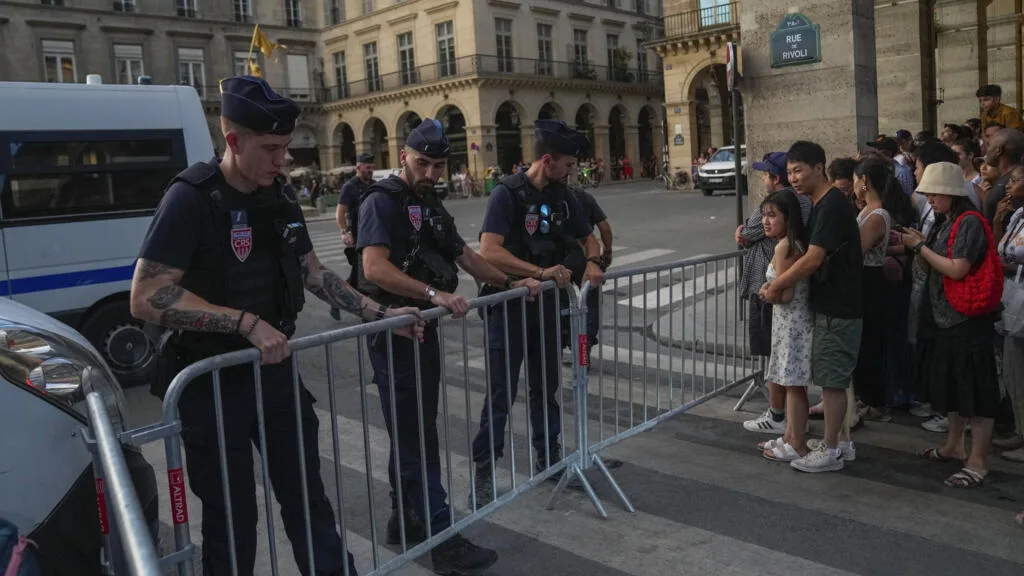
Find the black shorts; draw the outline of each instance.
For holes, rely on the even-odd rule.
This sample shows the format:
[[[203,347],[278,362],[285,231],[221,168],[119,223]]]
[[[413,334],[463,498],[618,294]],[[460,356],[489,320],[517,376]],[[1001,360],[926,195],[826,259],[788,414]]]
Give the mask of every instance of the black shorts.
[[[758,295],[754,294],[749,297],[748,331],[750,352],[752,356],[771,356],[772,318],[772,305],[761,301]]]

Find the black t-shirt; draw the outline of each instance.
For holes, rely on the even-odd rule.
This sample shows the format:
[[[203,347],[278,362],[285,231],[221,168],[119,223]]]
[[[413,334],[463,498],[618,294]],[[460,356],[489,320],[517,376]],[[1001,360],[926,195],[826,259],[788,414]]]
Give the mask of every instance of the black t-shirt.
[[[169,188],[158,206],[139,252],[139,258],[187,271],[197,250],[219,250],[218,242],[229,242],[228,238],[217,238],[209,192],[201,192],[184,182],[177,182]],[[313,247],[305,226],[305,221],[299,204],[295,202],[284,220],[302,224],[295,247],[295,254],[300,257],[312,251]],[[260,188],[247,197],[254,207],[277,202],[276,191],[272,188]],[[217,187],[224,194],[242,194],[228,185],[220,175]],[[286,187],[284,192],[294,199],[293,193]]]
[[[813,312],[834,317],[852,319],[862,317],[862,255],[856,209],[838,189],[832,188],[814,205],[808,225],[810,232],[810,245],[819,247],[825,251],[826,259],[810,279],[810,305]]]

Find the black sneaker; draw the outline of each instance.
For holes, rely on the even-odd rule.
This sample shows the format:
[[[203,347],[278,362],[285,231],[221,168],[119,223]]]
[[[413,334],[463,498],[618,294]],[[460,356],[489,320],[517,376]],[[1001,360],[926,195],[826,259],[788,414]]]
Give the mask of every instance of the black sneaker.
[[[330,315],[334,320],[339,321],[340,321],[340,310],[332,307],[330,310]]]
[[[405,516],[405,536],[407,548],[426,540],[426,529],[423,523],[414,515],[406,511]],[[386,542],[389,545],[401,545],[401,535],[400,531],[401,525],[399,521],[398,511],[393,509],[387,525]]]
[[[434,572],[441,575],[452,576],[475,576],[481,574],[498,560],[498,554],[493,550],[476,546],[460,535],[457,534],[431,551]]]
[[[494,500],[493,477],[490,462],[483,465],[479,465],[475,466],[474,482],[476,497],[476,507],[479,508],[488,504]],[[472,511],[473,507],[473,494],[471,493],[468,498],[468,506]]]
[[[542,450],[537,452],[537,458],[535,464],[535,469],[536,473],[540,473],[544,471],[549,467],[548,465],[547,454]],[[549,449],[551,462],[556,463],[560,462],[562,458],[561,444],[556,441],[551,443]]]

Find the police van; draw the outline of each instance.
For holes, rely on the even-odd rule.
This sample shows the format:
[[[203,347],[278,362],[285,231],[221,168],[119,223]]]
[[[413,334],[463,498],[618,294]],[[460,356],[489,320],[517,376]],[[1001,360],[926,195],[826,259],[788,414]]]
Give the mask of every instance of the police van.
[[[198,161],[207,161],[215,155],[210,133],[197,92],[190,86],[108,85],[91,75],[87,84],[29,83],[0,82],[0,294],[53,316],[77,329],[94,345],[124,387],[147,382],[153,368],[153,350],[139,323],[129,313],[129,292],[138,250],[166,185],[179,171]]]

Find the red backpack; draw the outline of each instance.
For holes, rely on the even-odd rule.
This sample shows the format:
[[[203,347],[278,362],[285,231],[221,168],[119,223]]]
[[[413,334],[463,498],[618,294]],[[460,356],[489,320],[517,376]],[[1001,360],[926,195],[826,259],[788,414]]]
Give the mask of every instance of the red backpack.
[[[952,251],[957,231],[962,220],[968,216],[973,216],[982,222],[988,242],[988,247],[983,262],[971,270],[964,278],[957,280],[943,276],[943,286],[947,300],[956,311],[969,317],[975,317],[990,313],[996,310],[1000,303],[1003,290],[1003,272],[989,224],[981,214],[975,211],[970,211],[963,214],[954,221],[948,243],[948,257],[952,259]]]

